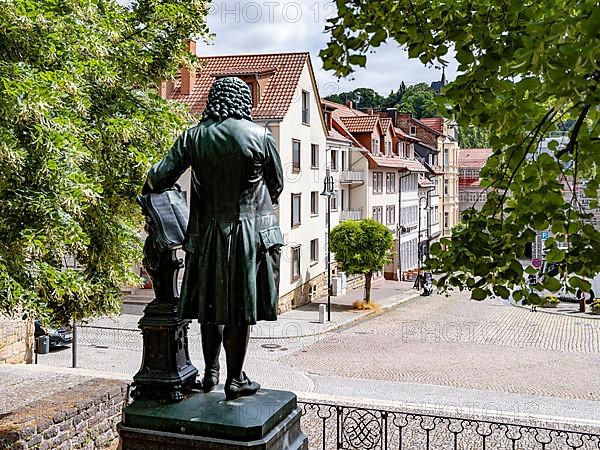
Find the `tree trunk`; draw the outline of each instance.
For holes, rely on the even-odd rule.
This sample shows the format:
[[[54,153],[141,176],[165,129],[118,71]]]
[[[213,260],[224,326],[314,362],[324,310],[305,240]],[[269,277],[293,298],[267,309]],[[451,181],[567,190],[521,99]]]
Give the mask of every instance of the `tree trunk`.
[[[369,274],[365,274],[365,300],[364,298],[365,303],[370,303],[371,297],[371,287],[372,273],[367,273]]]

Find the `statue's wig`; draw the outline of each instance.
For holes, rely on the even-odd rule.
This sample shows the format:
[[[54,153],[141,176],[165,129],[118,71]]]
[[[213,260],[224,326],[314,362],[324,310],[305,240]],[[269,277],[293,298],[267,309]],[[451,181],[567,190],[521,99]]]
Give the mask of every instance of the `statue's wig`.
[[[230,118],[251,120],[252,104],[252,95],[250,89],[246,83],[237,77],[225,77],[216,80],[211,89],[209,94],[207,104],[203,116],[203,120],[211,120],[221,121]]]

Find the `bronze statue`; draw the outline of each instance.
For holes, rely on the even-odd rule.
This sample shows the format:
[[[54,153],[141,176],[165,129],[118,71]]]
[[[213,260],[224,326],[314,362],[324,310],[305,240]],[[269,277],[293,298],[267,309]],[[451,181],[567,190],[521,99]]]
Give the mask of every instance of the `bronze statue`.
[[[207,105],[201,122],[181,135],[163,160],[153,166],[148,175],[144,193],[160,192],[173,187],[180,176],[190,166],[192,170],[191,182],[190,215],[183,247],[186,253],[180,308],[183,319],[197,318],[200,322],[205,366],[201,389],[209,393],[219,382],[219,357],[221,345],[225,347],[227,370],[225,392],[228,400],[256,393],[261,385],[250,380],[242,370],[247,348],[251,326],[259,320],[276,320],[279,279],[280,250],[284,243],[274,210],[283,188],[283,176],[280,158],[270,131],[251,121],[252,97],[247,84],[235,76],[217,79],[210,92]]]

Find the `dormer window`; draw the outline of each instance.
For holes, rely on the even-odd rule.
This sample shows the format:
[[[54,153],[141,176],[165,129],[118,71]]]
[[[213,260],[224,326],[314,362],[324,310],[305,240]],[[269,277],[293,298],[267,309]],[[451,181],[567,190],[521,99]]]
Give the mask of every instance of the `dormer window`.
[[[375,155],[379,155],[380,153],[380,143],[379,139],[372,139],[372,153]]]
[[[328,111],[324,111],[324,120],[326,125],[326,129],[331,130],[331,113]]]
[[[253,107],[255,107],[257,104],[257,99],[258,95],[257,94],[256,83],[252,82],[246,82],[251,94]]]

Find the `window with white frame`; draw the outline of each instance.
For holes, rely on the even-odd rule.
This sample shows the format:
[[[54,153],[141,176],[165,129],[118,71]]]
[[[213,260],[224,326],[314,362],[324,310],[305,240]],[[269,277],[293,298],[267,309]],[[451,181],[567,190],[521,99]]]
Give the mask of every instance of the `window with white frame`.
[[[297,281],[300,277],[301,271],[301,246],[296,246],[291,248],[291,282]]]
[[[376,139],[372,139],[372,154],[377,155],[381,154],[380,153],[380,143],[379,139],[375,138]]]
[[[303,90],[302,93],[302,123],[307,125],[310,124],[310,96],[309,92]]]
[[[448,212],[444,212],[444,228],[447,229],[449,228],[449,214]]]
[[[299,140],[293,139],[292,142],[292,171],[296,173],[300,171],[301,167],[301,143]]]
[[[300,226],[301,222],[301,194],[291,194],[291,224],[292,228]]]
[[[390,205],[386,206],[386,224],[389,225],[393,225],[395,222],[395,206],[393,205]]]
[[[336,171],[338,170],[337,151],[332,149],[330,153],[331,163],[331,170]]]
[[[415,134],[416,136],[416,126],[410,126],[410,135],[414,136]]]
[[[383,172],[373,172],[373,193],[378,194],[383,193]]]
[[[310,241],[310,259],[311,265],[318,263],[319,257],[319,247],[318,238]]]
[[[383,223],[383,207],[381,206],[377,206],[373,207],[373,219],[377,221],[378,222]]]
[[[449,195],[449,181],[450,180],[446,179],[444,181],[444,195]]]
[[[385,141],[386,155],[387,156],[392,156],[392,152],[391,147],[392,149],[392,143],[389,141]]]
[[[390,172],[386,173],[386,192],[389,193],[394,193],[395,191],[395,173],[388,173]]]
[[[318,169],[319,167],[319,145],[315,144],[311,144],[311,168],[314,169]]]
[[[318,191],[312,191],[311,194],[311,216],[315,216],[319,214],[319,195],[320,195]]]

